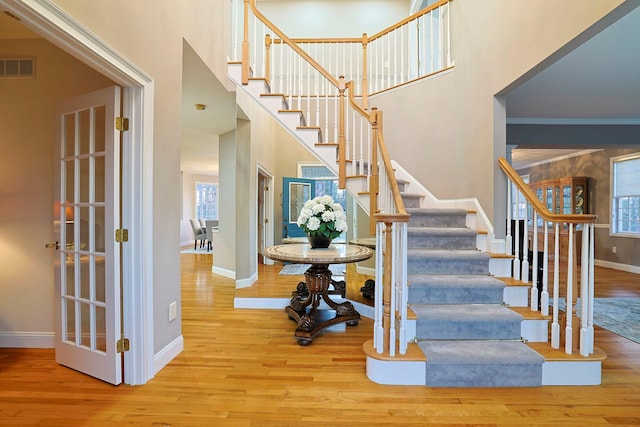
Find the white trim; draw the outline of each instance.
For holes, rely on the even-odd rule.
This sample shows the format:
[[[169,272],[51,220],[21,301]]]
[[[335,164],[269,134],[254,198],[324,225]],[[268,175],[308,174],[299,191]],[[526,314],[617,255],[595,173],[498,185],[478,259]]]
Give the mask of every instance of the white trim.
[[[183,351],[184,347],[184,340],[182,334],[174,340],[165,347],[156,353],[154,357],[153,364],[154,367],[153,372],[155,374],[157,373]]]
[[[219,267],[213,266],[211,271],[215,274],[217,274],[227,278],[235,280],[236,279],[236,275],[235,271],[226,269]]]
[[[268,200],[263,201],[264,205],[266,223],[264,227],[264,242],[265,248],[274,245],[274,225],[275,221],[274,204],[275,197],[274,196],[274,174],[261,164],[257,162],[257,174],[256,178],[258,183],[261,175],[268,178],[268,192],[267,190]],[[268,258],[263,257],[264,263],[266,265],[275,265],[274,261]]]
[[[550,159],[546,159],[541,161],[528,164],[520,168],[521,169],[526,167],[527,168],[538,166],[559,161],[569,159],[575,157],[586,155],[595,152],[601,151],[604,149],[587,149],[555,157]]]
[[[508,117],[506,121],[507,124],[524,124],[547,125],[636,125],[640,124],[640,119],[632,118],[633,119],[611,118],[548,118],[542,117],[533,118],[523,117]]]
[[[130,242],[123,247],[123,261],[124,289],[122,310],[124,319],[123,326],[125,334],[135,345],[124,355],[126,367],[124,382],[128,384],[143,384],[154,376],[153,335],[153,275],[152,271],[153,245],[142,246],[142,242],[153,241],[152,207],[153,179],[153,108],[154,84],[152,79],[49,0],[20,0],[16,1],[0,0],[0,5],[20,17],[23,24],[46,39],[123,87],[124,112],[130,118],[130,131],[125,134],[125,139],[136,143],[124,143],[123,158],[123,227],[129,228]]]
[[[55,332],[27,332],[21,331],[19,332],[0,332],[0,348],[54,348]]]
[[[640,274],[640,266],[631,265],[618,263],[604,260],[599,260],[594,260],[594,265],[602,267],[609,268],[622,271],[638,274]]]
[[[237,280],[236,283],[236,288],[244,288],[249,287],[255,283],[257,281],[258,277],[257,272],[253,273],[249,278]]]
[[[283,310],[290,302],[290,298],[240,298],[236,297],[234,300],[234,308],[245,309],[272,309]]]

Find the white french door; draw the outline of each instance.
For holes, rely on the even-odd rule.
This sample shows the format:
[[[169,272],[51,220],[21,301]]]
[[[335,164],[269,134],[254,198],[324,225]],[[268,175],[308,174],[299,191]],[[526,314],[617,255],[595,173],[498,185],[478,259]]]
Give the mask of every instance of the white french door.
[[[116,349],[121,330],[120,249],[113,236],[119,224],[120,200],[120,134],[115,128],[115,117],[120,114],[121,96],[120,88],[114,86],[65,101],[57,112],[60,129],[56,153],[54,226],[58,255],[54,266],[56,281],[55,310],[55,355],[58,363],[113,384],[122,383],[122,361]]]

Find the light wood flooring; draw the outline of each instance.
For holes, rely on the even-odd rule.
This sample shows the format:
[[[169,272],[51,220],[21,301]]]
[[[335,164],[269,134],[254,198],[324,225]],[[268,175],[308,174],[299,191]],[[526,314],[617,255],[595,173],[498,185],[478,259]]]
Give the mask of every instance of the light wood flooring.
[[[367,380],[362,344],[371,337],[372,321],[364,318],[358,326],[346,328],[346,332],[329,332],[316,338],[310,346],[300,348],[292,337],[294,325],[281,310],[233,309],[234,281],[211,274],[211,255],[182,254],[182,313],[185,350],[144,386],[112,386],[56,364],[52,350],[22,349],[0,349],[0,425],[75,426],[373,426],[393,425],[562,426],[640,425],[640,345],[598,328],[595,343],[609,355],[603,363],[603,378],[601,386],[482,389],[451,388],[439,389],[415,386],[382,386]],[[596,273],[597,296],[640,296],[638,276],[605,269]],[[269,288],[288,295],[300,276],[278,276],[279,266],[261,268],[259,282],[253,291],[270,297]]]

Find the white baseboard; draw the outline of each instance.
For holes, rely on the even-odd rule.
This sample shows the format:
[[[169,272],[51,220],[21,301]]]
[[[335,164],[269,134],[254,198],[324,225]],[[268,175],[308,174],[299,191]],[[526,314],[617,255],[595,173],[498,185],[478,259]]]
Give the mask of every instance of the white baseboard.
[[[250,277],[251,278],[241,279],[236,281],[236,288],[244,288],[249,287],[255,283],[257,281],[258,277],[257,272]]]
[[[290,302],[290,298],[239,298],[237,296],[234,300],[234,308],[245,309],[274,309],[283,310]]]
[[[618,270],[638,274],[640,274],[640,266],[637,266],[612,262],[611,261],[599,260],[594,260],[594,265]]]
[[[12,332],[7,331],[3,332],[0,332],[0,348],[54,348],[55,332],[28,332],[24,331],[18,332]]]
[[[153,365],[153,369],[154,375],[156,374],[183,351],[184,347],[184,340],[182,334],[154,355]]]
[[[219,267],[213,266],[211,271],[215,274],[217,274],[227,278],[235,280],[236,276],[235,271],[230,270],[221,268]]]

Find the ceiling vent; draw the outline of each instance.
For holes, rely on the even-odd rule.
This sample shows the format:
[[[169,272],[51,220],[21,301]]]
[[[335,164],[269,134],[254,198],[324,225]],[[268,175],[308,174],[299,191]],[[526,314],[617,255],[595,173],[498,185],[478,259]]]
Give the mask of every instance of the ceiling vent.
[[[35,58],[0,58],[0,78],[35,78]]]

